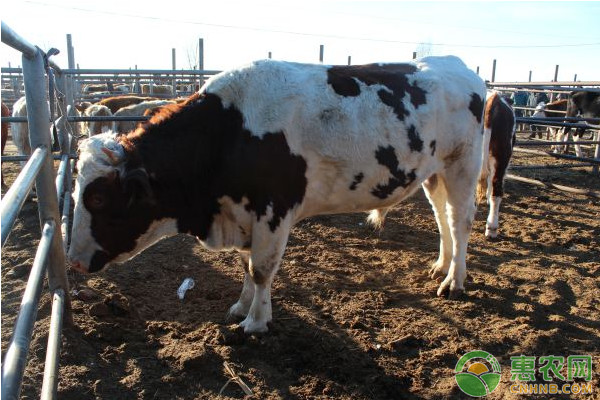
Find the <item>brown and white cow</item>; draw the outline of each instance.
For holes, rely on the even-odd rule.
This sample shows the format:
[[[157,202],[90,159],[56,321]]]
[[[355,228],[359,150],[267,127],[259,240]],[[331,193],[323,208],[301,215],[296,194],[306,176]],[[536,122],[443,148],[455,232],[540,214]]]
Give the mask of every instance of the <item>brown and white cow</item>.
[[[575,117],[579,116],[585,118],[600,118],[600,92],[579,91],[575,91],[570,93],[568,100],[566,112],[566,117]],[[585,131],[585,128],[577,128],[573,134],[573,140],[577,142],[582,138]],[[575,144],[575,150],[577,157],[583,157],[583,153],[579,144]],[[564,129],[564,140],[568,140],[568,134],[570,131],[570,126]],[[595,125],[599,125],[597,122]]]
[[[499,222],[499,210],[504,190],[504,179],[511,157],[516,135],[516,121],[515,114],[512,108],[498,92],[490,92],[486,101],[484,117],[484,157],[478,189],[478,201],[482,201],[485,197],[489,206],[489,211],[486,223],[485,237],[490,238],[496,238],[498,234]]]
[[[116,117],[134,117],[143,116],[146,111],[155,109],[168,104],[175,104],[175,101],[165,100],[154,100],[152,101],[147,101],[121,108],[113,115]],[[139,121],[114,121],[112,130],[118,133],[125,133],[134,130],[139,123]]]
[[[101,105],[108,107],[113,115],[120,109],[134,104],[138,104],[145,101],[160,100],[157,98],[150,97],[132,96],[116,96],[103,99],[97,102],[96,104]]]
[[[93,136],[101,133],[110,131],[113,125],[113,121],[87,121],[84,125],[86,134],[89,136]],[[109,117],[113,115],[109,108],[103,105],[97,104],[93,104],[86,108],[84,112],[84,116],[91,117]]]
[[[240,298],[230,309],[230,315],[246,318],[240,323],[246,332],[265,332],[271,318],[271,284],[281,261],[291,229],[296,222],[314,215],[390,208],[416,191],[422,183],[432,205],[441,234],[439,257],[430,270],[432,277],[445,276],[436,294],[457,297],[464,289],[467,245],[475,210],[475,189],[481,169],[485,83],[456,57],[429,57],[402,64],[374,64],[359,66],[312,65],[265,60],[215,76],[185,103],[165,106],[146,123],[127,135],[100,134],[80,143],[79,172],[74,193],[75,206],[72,241],[68,254],[70,266],[82,272],[96,272],[107,264],[124,262],[159,240],[178,233],[194,234],[208,249],[238,249],[244,262],[245,278]]]

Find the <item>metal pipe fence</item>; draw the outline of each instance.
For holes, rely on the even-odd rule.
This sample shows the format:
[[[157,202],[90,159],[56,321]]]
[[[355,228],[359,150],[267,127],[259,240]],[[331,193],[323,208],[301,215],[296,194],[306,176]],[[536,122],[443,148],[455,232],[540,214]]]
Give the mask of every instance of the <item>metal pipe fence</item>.
[[[44,160],[48,151],[46,148],[38,148],[33,153],[31,157],[5,195],[2,199],[1,206],[1,244],[3,247],[7,239],[17,217],[35,182],[35,179],[41,168]]]
[[[41,237],[9,345],[2,366],[1,400],[19,398],[27,357],[45,274],[47,274],[49,291],[63,298],[54,314],[50,324],[55,328],[49,336],[49,357],[55,360],[60,348],[60,329],[63,319],[71,324],[70,303],[65,266],[65,254],[59,226],[60,218],[57,193],[63,190],[56,187],[56,175],[50,150],[50,111],[48,107],[46,79],[52,80],[53,74],[49,68],[54,64],[47,61],[53,50],[46,54],[22,38],[2,21],[1,30],[2,42],[23,53],[22,62],[22,69],[28,113],[30,147],[34,150],[30,159],[0,203],[2,218],[1,234],[3,246],[35,178],[41,232]],[[45,398],[53,398],[57,382],[46,382]],[[57,362],[51,362],[49,371],[56,370]],[[62,148],[63,153],[69,156],[70,148]],[[50,104],[54,101],[54,94],[50,92]],[[53,82],[49,82],[48,88],[53,88]],[[62,70],[54,66],[57,74]],[[66,181],[63,173],[62,182]],[[50,372],[50,376],[57,376]]]

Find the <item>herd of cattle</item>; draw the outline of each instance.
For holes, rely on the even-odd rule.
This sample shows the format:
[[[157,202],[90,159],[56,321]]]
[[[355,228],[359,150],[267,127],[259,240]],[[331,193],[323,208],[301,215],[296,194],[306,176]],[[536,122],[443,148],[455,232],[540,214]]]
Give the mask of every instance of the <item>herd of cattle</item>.
[[[456,57],[428,57],[405,64],[372,64],[360,66],[331,66],[303,64],[266,60],[216,75],[196,94],[183,100],[163,100],[132,96],[111,97],[79,108],[84,116],[150,116],[149,122],[88,122],[85,129],[88,138],[80,143],[77,180],[73,196],[75,204],[72,239],[68,255],[69,265],[80,272],[96,272],[108,264],[123,262],[164,237],[182,233],[194,235],[209,249],[235,248],[239,251],[246,274],[240,298],[230,309],[230,315],[243,318],[241,325],[246,332],[265,332],[271,317],[271,283],[281,261],[292,225],[312,215],[370,210],[369,221],[381,226],[388,210],[422,186],[433,208],[440,233],[440,254],[430,271],[431,278],[442,278],[437,294],[458,297],[465,287],[467,245],[475,210],[475,192],[478,185],[480,198],[486,198],[490,207],[485,235],[491,239],[498,234],[498,214],[503,191],[503,181],[515,140],[516,121],[512,106],[497,92],[486,93],[485,83]],[[600,116],[598,93],[573,93],[565,102],[565,111],[589,117]],[[17,148],[25,155],[26,124],[15,124],[10,128]],[[13,110],[13,117],[26,114],[25,102],[18,101]],[[544,110],[549,115],[552,102]]]

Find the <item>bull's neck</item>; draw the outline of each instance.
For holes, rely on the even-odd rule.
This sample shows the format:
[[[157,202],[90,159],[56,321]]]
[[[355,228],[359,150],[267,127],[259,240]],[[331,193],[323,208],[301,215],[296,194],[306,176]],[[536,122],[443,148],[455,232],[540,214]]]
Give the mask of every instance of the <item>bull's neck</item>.
[[[193,104],[189,104],[167,118],[157,123],[146,125],[143,130],[123,140],[128,157],[125,169],[144,168],[148,174],[151,187],[156,200],[156,213],[158,218],[162,217],[177,218],[179,231],[194,234],[201,238],[205,237],[213,216],[220,209],[211,191],[218,170],[224,145],[231,137],[231,130],[227,128],[233,125],[227,110],[223,109],[220,99],[215,96],[208,96]]]

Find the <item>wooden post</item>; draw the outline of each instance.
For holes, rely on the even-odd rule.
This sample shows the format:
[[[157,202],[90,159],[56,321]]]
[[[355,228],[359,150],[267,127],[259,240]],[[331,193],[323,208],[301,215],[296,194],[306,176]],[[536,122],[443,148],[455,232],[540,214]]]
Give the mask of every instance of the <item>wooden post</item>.
[[[319,58],[319,62],[322,63],[323,63],[324,57],[324,45],[320,45]]]
[[[477,65],[476,72],[478,76],[480,72],[480,67],[478,66]]]
[[[493,62],[492,73],[491,82],[495,82],[496,65],[496,59],[494,59]]]
[[[268,53],[268,59],[272,59],[272,53],[270,50]]]
[[[347,63],[347,65],[351,65],[351,56],[348,56]]]
[[[531,82],[532,80],[532,72],[530,69],[529,74],[528,82]]]
[[[555,69],[554,80],[552,81],[557,82],[559,67],[559,65],[556,65]]]
[[[415,52],[417,51],[413,52],[412,59],[416,59],[417,57],[417,52]]]
[[[574,82],[577,82],[577,74],[575,74],[574,77]]]

